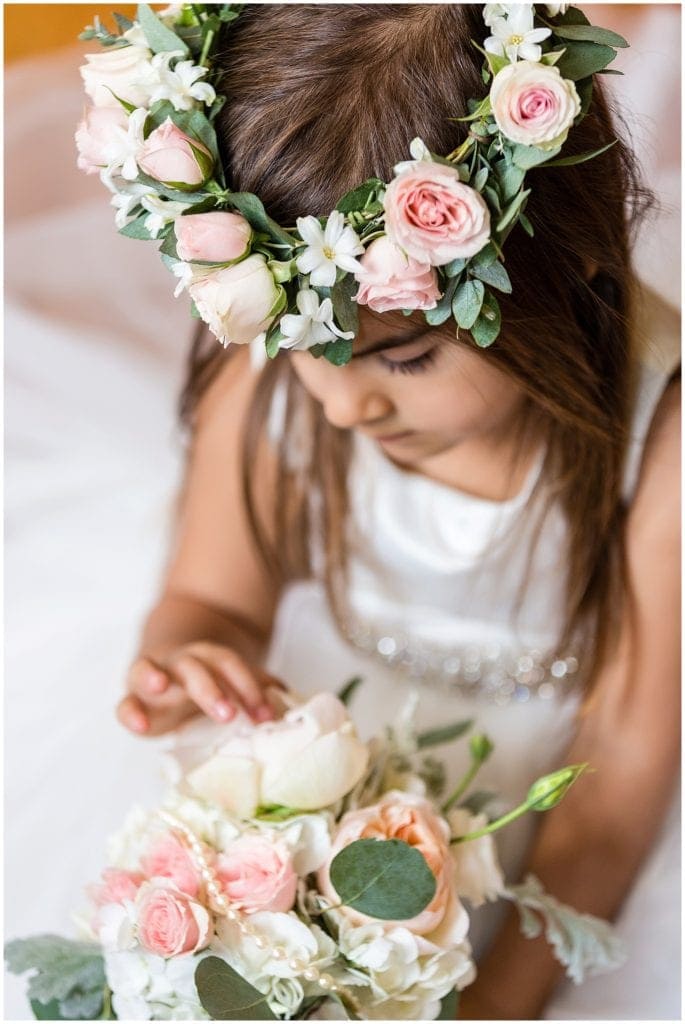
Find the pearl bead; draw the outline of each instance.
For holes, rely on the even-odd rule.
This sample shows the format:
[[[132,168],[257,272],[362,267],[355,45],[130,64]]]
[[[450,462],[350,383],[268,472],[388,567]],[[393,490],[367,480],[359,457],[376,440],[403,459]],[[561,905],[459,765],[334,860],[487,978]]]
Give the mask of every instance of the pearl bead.
[[[238,920],[240,916],[238,912],[234,908],[229,908],[227,911],[226,916],[230,921],[234,922]]]
[[[275,946],[272,951],[271,955],[274,960],[281,961],[287,958],[287,951],[281,946]]]
[[[303,977],[308,981],[317,981],[319,977],[319,972],[316,967],[310,966],[303,971]]]
[[[238,922],[239,929],[242,933],[248,936],[252,936],[254,933],[254,927],[248,922],[244,918]]]
[[[254,938],[254,943],[257,948],[261,950],[268,948],[269,944],[267,939],[263,936],[257,934]]]
[[[304,971],[307,966],[307,962],[299,957],[294,957],[289,960],[288,966],[289,964],[290,969],[296,973],[300,973]]]
[[[325,975],[321,975],[318,982],[319,986],[320,987],[325,990],[331,990],[334,984],[332,980],[329,976]]]
[[[214,878],[213,872],[209,868],[205,867],[202,870],[202,876],[204,880],[208,882],[212,882]]]

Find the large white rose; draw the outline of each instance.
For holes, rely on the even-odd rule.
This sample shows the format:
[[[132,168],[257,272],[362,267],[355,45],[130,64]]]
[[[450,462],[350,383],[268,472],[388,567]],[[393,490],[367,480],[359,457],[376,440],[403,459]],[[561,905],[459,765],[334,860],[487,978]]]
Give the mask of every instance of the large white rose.
[[[573,81],[563,79],[558,68],[524,60],[506,66],[495,76],[490,92],[492,111],[498,126],[504,136],[516,143],[536,146],[542,149],[552,149],[562,145],[575,118],[580,111],[580,101]]]
[[[274,318],[270,311],[282,293],[267,266],[266,259],[261,254],[253,254],[238,264],[204,275],[189,284],[188,289],[201,317],[208,325],[213,334],[224,344],[248,344],[268,328]]]
[[[187,782],[196,794],[243,818],[250,817],[259,805],[281,805],[304,810],[319,810],[336,802],[352,789],[367,768],[368,748],[358,738],[343,704],[333,694],[323,693],[288,711],[282,720],[253,726],[242,724],[236,732],[235,722],[225,727],[228,738],[210,757],[187,774]]]
[[[485,835],[477,839],[462,843],[451,844],[450,848],[456,864],[455,886],[459,896],[468,899],[472,906],[476,907],[481,905],[486,901],[497,899],[505,887],[503,875],[498,861],[495,843],[491,835]],[[455,808],[448,815],[452,836],[462,836],[480,829],[486,825],[488,820],[486,814],[472,815],[467,809]]]
[[[86,92],[96,107],[116,107],[121,109],[118,101],[113,94],[137,107],[146,107],[148,103],[157,78],[151,63],[152,52],[144,45],[133,44],[125,47],[118,47],[98,53],[85,55],[87,63],[80,68]]]

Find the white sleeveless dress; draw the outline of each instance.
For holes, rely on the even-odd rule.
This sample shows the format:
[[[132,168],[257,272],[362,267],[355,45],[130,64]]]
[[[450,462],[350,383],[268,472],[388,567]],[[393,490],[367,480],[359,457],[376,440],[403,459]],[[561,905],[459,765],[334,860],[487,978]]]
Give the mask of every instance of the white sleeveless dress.
[[[355,435],[349,487],[351,504],[349,616],[343,637],[331,618],[321,583],[315,579],[290,585],[280,603],[267,667],[302,693],[338,687],[355,674],[366,679],[354,696],[353,714],[364,737],[378,732],[393,718],[413,691],[419,691],[418,722],[423,728],[471,718],[495,743],[495,752],[478,774],[477,789],[495,789],[509,807],[521,801],[533,779],[563,764],[580,702],[581,652],[556,650],[561,628],[565,575],[564,547],[565,523],[560,509],[554,507],[545,517],[531,568],[530,583],[514,615],[543,492],[526,505],[541,471],[541,452],[521,492],[510,501],[496,502],[474,497],[397,467],[368,439]],[[631,955],[625,968],[577,987],[563,982],[546,1011],[548,1019],[653,1019],[679,1016],[679,925],[676,896],[680,892],[677,801],[617,923]],[[677,361],[678,335],[670,326],[656,345],[645,345],[624,484],[624,496],[629,502],[638,477],[644,443],[657,402]],[[498,834],[498,847],[506,878],[515,882],[538,819],[529,814]],[[471,937],[477,959],[487,949],[507,907],[493,903],[473,912]],[[447,760],[454,779],[468,767],[468,744],[461,742]],[[645,910],[649,909],[649,941],[644,930]],[[653,307],[648,319],[653,328],[657,312]]]

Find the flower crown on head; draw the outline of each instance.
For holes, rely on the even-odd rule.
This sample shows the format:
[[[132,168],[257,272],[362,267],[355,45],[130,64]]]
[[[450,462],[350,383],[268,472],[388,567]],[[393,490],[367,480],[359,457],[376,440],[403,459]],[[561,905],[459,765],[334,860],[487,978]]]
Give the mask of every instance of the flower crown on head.
[[[148,5],[139,5],[135,22],[115,14],[118,33],[109,33],[98,20],[79,37],[98,40],[105,52],[88,55],[81,72],[91,102],[77,130],[78,166],[87,173],[97,173],[111,192],[116,225],[123,236],[161,241],[160,256],[178,279],[175,295],[188,290],[193,310],[224,345],[263,340],[272,359],[280,349],[307,350],[339,366],[349,361],[357,328],[357,306],[364,305],[377,312],[422,310],[431,327],[453,318],[481,348],[491,345],[500,333],[501,315],[494,291],[512,292],[503,256],[503,243],[517,224],[531,236],[534,230],[525,213],[531,191],[525,181],[528,169],[576,164],[605,152],[614,142],[593,152],[559,158],[570,129],[584,117],[591,103],[594,73],[603,73],[626,41],[614,32],[593,26],[579,9],[563,4],[514,4],[485,4],[482,15],[491,34],[484,40],[482,77],[489,95],[468,102],[469,114],[452,119],[469,125],[467,138],[447,156],[431,153],[419,137],[410,144],[411,159],[397,164],[389,184],[372,177],[343,196],[328,217],[298,216],[295,226],[282,227],[270,217],[256,194],[231,191],[220,161],[214,121],[225,100],[215,92],[220,73],[211,66],[218,35],[240,15],[242,4],[175,4],[156,14]]]

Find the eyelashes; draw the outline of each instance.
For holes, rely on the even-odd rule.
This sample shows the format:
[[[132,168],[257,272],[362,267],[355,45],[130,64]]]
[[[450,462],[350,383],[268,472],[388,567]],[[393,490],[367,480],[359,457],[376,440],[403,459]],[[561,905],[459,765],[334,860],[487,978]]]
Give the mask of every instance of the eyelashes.
[[[405,361],[395,361],[379,356],[381,363],[392,373],[415,373],[425,371],[434,362],[436,355],[436,348],[433,348],[419,356]]]

